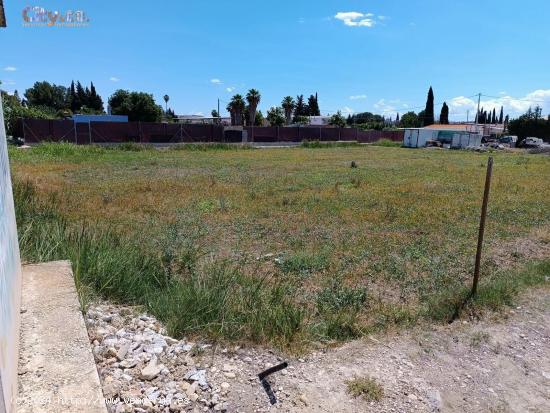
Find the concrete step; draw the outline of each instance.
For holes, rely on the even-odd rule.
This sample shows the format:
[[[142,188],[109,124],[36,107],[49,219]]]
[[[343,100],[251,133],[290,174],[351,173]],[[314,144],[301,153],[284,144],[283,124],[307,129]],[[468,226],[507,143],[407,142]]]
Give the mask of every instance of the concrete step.
[[[22,298],[18,395],[18,413],[50,413],[54,412],[89,413],[106,413],[107,411],[83,316],[81,312],[70,263],[67,260],[23,266]]]

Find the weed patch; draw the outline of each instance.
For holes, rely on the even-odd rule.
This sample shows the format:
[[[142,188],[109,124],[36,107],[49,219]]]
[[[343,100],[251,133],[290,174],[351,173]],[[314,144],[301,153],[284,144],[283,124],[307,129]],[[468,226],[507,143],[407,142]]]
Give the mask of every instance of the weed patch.
[[[369,377],[355,377],[355,378],[346,382],[348,393],[354,397],[362,397],[366,401],[370,402],[373,401],[380,401],[384,395],[384,391],[382,386],[374,379]]]

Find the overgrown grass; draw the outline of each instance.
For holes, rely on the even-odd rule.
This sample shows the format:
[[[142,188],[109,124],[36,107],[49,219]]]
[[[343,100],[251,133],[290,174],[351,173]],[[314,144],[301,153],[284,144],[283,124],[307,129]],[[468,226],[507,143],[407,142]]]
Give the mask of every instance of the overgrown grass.
[[[357,142],[322,142],[317,140],[311,141],[305,140],[301,142],[300,146],[303,148],[313,149],[334,148],[341,147],[339,148],[353,147],[357,147],[362,145]]]
[[[287,348],[297,344],[303,326],[304,312],[292,302],[291,287],[281,282],[245,275],[241,268],[226,261],[211,260],[205,265],[197,266],[197,257],[186,247],[171,246],[172,252],[160,249],[155,253],[142,247],[139,241],[117,235],[109,230],[86,224],[71,225],[56,212],[55,199],[44,201],[39,200],[32,184],[15,182],[14,189],[21,252],[25,260],[33,262],[67,259],[72,262],[75,279],[83,308],[93,295],[119,302],[142,305],[166,323],[169,330],[174,336],[199,335],[213,339],[251,341],[258,343],[270,342]]]
[[[255,148],[251,145],[247,144],[213,143],[206,143],[194,144],[188,143],[190,144],[180,144],[169,147],[173,150],[194,151],[213,151],[211,150],[220,151],[249,150]]]
[[[387,139],[381,139],[371,144],[372,146],[391,147],[400,147],[402,146],[402,142],[398,141],[394,141]]]
[[[447,322],[467,295],[471,276],[486,159],[484,154],[455,151],[421,151],[365,145],[336,148],[293,148],[257,150],[176,150],[126,150],[66,144],[44,144],[28,150],[9,148],[14,181],[23,258],[29,261],[71,259],[83,303],[90,292],[112,300],[141,304],[165,321],[174,335],[195,334],[217,339],[266,342],[293,348],[311,341],[345,340],[394,326],[409,326],[423,319]],[[511,238],[527,236],[534,228],[547,228],[550,218],[549,157],[521,154],[496,153],[488,216],[479,294],[462,312],[473,316],[514,302],[515,295],[531,285],[544,283],[545,262],[532,265],[527,272],[499,269],[490,253]]]
[[[440,321],[449,321],[458,315],[465,314],[477,317],[487,310],[498,311],[507,306],[513,305],[518,294],[530,287],[547,283],[550,272],[550,260],[534,262],[519,270],[515,269],[507,269],[499,271],[482,279],[479,285],[477,294],[471,298],[470,293],[471,289],[468,285],[463,285],[457,288],[447,288],[431,296],[428,300],[425,312],[427,317]]]

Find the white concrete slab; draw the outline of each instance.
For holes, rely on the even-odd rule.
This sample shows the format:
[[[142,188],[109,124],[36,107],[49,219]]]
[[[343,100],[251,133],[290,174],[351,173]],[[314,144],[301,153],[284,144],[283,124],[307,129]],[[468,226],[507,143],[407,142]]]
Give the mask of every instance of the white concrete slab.
[[[103,413],[107,412],[96,366],[92,353],[84,320],[81,312],[70,263],[66,261],[60,261],[23,266],[23,277],[19,377],[18,412],[23,413],[70,412]]]

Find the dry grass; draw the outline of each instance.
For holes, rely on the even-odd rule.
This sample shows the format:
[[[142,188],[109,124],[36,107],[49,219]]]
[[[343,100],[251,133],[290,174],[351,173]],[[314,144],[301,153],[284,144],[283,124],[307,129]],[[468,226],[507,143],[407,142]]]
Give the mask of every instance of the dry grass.
[[[261,276],[268,280],[286,280],[293,286],[286,294],[306,310],[306,321],[314,337],[325,339],[353,337],[377,328],[393,324],[407,324],[433,309],[435,296],[462,291],[471,274],[487,154],[459,151],[427,151],[375,146],[246,150],[210,150],[206,151],[164,150],[124,151],[66,145],[47,145],[29,150],[10,150],[13,174],[16,181],[29,180],[35,184],[41,197],[55,196],[60,213],[71,222],[86,222],[97,228],[107,228],[134,239],[152,254],[163,254],[162,240],[171,228],[187,228],[191,222],[201,228],[193,242],[201,245],[201,256],[226,259],[239,265],[247,276]],[[499,245],[529,234],[533,229],[550,223],[550,158],[520,153],[496,153],[486,233],[486,244]],[[499,269],[490,256],[485,256],[482,278],[498,277]],[[326,311],[326,290],[343,299],[333,304],[337,310]],[[341,291],[335,289],[335,278]],[[345,297],[361,297],[354,301]],[[354,160],[357,168],[349,167]]]

